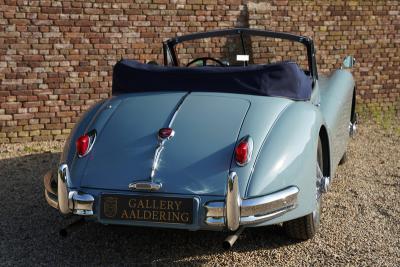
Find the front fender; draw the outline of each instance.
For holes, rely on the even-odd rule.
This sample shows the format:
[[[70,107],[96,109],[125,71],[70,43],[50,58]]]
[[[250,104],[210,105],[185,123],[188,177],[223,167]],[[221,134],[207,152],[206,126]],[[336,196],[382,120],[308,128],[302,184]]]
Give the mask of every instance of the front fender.
[[[315,208],[316,182],[316,153],[320,127],[324,124],[322,116],[318,108],[309,102],[296,102],[288,107],[281,115],[276,122],[265,139],[263,145],[258,154],[255,164],[253,173],[249,180],[246,188],[245,197],[250,198],[269,194],[283,189],[290,186],[297,186],[299,189],[298,201],[299,207],[290,213],[292,218],[299,217],[312,212]]]

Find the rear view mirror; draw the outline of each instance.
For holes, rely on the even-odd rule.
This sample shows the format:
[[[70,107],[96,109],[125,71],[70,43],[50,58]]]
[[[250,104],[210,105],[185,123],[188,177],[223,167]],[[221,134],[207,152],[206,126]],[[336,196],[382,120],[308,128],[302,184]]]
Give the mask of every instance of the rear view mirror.
[[[344,60],[342,64],[342,68],[352,68],[355,64],[356,61],[354,57],[352,56],[346,56],[344,59]]]

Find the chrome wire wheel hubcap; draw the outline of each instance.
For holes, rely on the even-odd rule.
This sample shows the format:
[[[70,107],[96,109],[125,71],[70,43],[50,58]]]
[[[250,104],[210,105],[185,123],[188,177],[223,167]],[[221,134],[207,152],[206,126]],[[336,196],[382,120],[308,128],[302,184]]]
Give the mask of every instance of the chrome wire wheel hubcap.
[[[318,227],[320,219],[321,200],[322,196],[322,187],[323,179],[324,179],[322,170],[323,166],[322,151],[322,147],[320,141],[318,143],[317,157],[316,172],[316,205],[315,209],[312,214],[313,218],[313,222],[315,227]]]

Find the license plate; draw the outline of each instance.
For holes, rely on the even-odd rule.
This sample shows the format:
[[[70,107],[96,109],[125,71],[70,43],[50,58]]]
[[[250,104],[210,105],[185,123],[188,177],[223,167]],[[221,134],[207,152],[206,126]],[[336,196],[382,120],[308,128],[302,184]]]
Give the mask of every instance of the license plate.
[[[101,205],[100,214],[101,219],[129,221],[147,221],[165,223],[192,224],[193,220],[193,198],[187,198],[166,197],[154,196],[140,196],[128,195],[108,194],[104,194],[101,196],[100,207]]]

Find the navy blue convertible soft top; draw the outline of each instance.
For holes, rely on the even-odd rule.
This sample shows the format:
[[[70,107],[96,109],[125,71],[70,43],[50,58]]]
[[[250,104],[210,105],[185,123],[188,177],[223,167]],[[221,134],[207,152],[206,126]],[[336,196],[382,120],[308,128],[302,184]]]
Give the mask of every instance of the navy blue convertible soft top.
[[[312,87],[312,79],[302,71],[296,63],[292,62],[284,62],[265,65],[254,65],[239,67],[173,67],[144,64],[131,60],[121,60],[114,66],[112,93],[116,95],[124,93],[156,91],[186,91],[217,92],[236,93],[283,97],[295,100],[305,101],[310,99]]]

